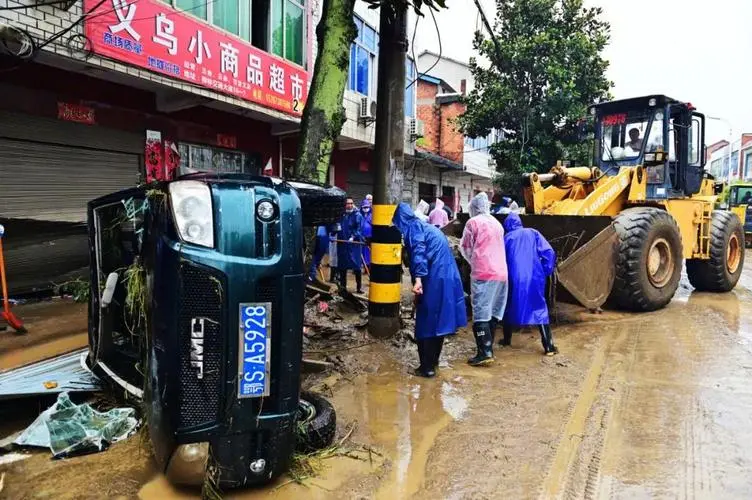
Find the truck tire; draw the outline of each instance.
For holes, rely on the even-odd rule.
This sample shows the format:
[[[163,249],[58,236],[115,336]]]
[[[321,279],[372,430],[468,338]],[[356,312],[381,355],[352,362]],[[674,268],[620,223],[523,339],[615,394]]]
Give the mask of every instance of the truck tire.
[[[692,286],[698,291],[715,292],[728,292],[735,287],[741,275],[744,264],[745,251],[744,246],[745,237],[743,228],[737,215],[731,212],[717,210],[712,212],[712,218],[710,228],[710,258],[706,260],[694,259],[687,260],[686,267],[688,278]]]
[[[681,275],[683,253],[680,231],[674,218],[664,210],[650,207],[626,210],[617,216],[614,223],[619,240],[619,248],[616,267],[616,276],[611,295],[612,302],[619,308],[639,312],[653,311],[665,307],[672,299],[678,287]]]
[[[302,222],[303,226],[308,227],[331,224],[340,221],[344,212],[344,207],[347,196],[344,190],[337,187],[331,186],[322,186],[305,182],[289,181],[289,184],[294,188],[301,202],[302,216]]]
[[[301,391],[298,413],[299,417],[297,427],[298,434],[297,450],[302,453],[308,453],[329,447],[333,442],[336,431],[336,413],[331,403],[320,395],[306,391]]]

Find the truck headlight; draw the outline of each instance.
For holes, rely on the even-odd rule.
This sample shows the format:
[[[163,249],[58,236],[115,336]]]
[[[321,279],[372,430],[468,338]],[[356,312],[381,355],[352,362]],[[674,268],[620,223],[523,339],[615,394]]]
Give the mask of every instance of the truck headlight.
[[[256,213],[259,219],[263,222],[267,222],[271,221],[274,217],[275,213],[275,208],[272,202],[265,200],[258,203],[256,207]]]
[[[179,235],[186,242],[211,248],[214,246],[213,233],[213,218],[210,187],[204,183],[198,181],[187,180],[170,183],[169,188],[175,221]]]

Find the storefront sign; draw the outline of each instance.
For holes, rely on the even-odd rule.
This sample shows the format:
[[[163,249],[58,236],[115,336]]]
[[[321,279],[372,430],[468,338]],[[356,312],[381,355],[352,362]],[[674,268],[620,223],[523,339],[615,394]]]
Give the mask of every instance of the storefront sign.
[[[58,102],[58,119],[91,125],[95,125],[95,109],[82,105],[62,102]]]
[[[102,3],[98,0],[84,0],[84,11],[88,13],[85,23],[85,34],[90,39],[94,53],[109,57],[165,75],[294,115],[302,114],[308,91],[308,74],[303,68],[258,49],[247,43],[213,28],[157,0],[108,0]]]
[[[235,136],[224,134],[217,134],[217,144],[218,146],[230,149],[237,149],[237,137]]]

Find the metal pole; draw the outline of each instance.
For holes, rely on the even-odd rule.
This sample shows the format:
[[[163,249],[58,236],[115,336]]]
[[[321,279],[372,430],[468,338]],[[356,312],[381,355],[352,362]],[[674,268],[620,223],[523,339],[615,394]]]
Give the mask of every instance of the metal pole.
[[[380,15],[380,33],[375,141],[373,158],[374,176],[373,236],[371,249],[372,261],[369,292],[369,334],[379,337],[390,337],[400,329],[401,273],[401,236],[398,230],[391,226],[391,220],[402,191],[401,183],[404,161],[404,131],[405,61],[407,49],[407,3],[396,2],[393,9],[382,5]]]

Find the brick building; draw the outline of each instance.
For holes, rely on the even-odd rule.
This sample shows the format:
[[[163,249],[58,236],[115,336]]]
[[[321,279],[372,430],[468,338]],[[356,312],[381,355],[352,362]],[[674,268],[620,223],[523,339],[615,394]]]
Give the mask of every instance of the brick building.
[[[465,111],[465,104],[461,101],[466,88],[466,80],[461,79],[459,92],[445,80],[429,75],[421,75],[418,81],[417,114],[423,130],[422,137],[416,141],[415,166],[415,176],[418,184],[414,189],[414,198],[430,202],[438,196],[455,211],[460,207],[466,208],[473,195],[483,191],[492,196],[495,171],[495,163],[487,151],[493,141],[489,138],[473,139],[465,137],[458,127],[457,120]],[[450,61],[455,69],[460,64],[455,61]],[[468,76],[470,67],[465,66]]]

